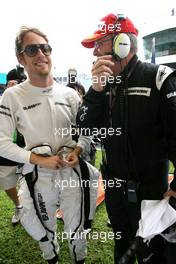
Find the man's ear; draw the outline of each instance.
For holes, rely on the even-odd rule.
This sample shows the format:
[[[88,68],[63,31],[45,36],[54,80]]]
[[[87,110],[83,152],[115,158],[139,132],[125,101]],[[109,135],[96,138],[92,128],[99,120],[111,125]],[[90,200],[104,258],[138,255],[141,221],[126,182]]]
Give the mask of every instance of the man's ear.
[[[24,60],[22,55],[17,55],[17,59],[20,65],[21,64],[23,67],[24,65]]]

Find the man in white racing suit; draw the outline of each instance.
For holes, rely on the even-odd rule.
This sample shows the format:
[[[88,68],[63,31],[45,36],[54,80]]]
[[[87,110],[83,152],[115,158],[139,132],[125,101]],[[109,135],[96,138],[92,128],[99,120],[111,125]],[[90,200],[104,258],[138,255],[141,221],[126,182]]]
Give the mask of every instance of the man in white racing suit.
[[[59,198],[61,208],[64,212],[65,233],[69,240],[69,247],[72,258],[75,263],[84,263],[87,254],[86,243],[86,239],[83,232],[88,218],[92,219],[95,208],[97,190],[91,186],[87,187],[86,182],[92,179],[98,178],[98,171],[78,158],[86,145],[90,143],[90,139],[87,137],[80,136],[77,143],[72,140],[71,126],[75,124],[76,116],[80,101],[79,97],[74,90],[57,84],[53,79],[51,71],[52,66],[51,55],[52,48],[48,43],[47,36],[38,29],[34,28],[22,27],[19,32],[16,38],[16,55],[20,64],[23,65],[28,75],[28,79],[24,82],[15,86],[13,89],[6,90],[3,95],[0,107],[0,155],[11,160],[24,164],[20,181],[19,198],[23,208],[21,218],[21,222],[25,229],[34,239],[38,240],[44,258],[49,264],[58,263],[58,257],[59,247],[56,236],[56,219],[55,214],[57,202]],[[25,149],[21,148],[12,142],[12,136],[15,128],[24,136],[26,147]],[[60,150],[64,148],[66,152],[64,156],[60,154]],[[85,175],[80,172],[84,170]]]

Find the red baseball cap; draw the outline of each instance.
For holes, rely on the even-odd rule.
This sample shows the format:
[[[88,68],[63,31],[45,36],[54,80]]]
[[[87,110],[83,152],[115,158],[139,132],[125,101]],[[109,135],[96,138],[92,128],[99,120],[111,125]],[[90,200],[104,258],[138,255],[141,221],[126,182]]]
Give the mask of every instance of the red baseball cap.
[[[131,33],[137,36],[138,35],[138,31],[130,20],[130,19],[121,14],[115,15],[111,13],[101,19],[98,25],[98,30],[95,31],[93,35],[88,37],[81,42],[82,45],[87,48],[93,48],[94,46],[94,42],[103,37],[109,34],[127,33]]]

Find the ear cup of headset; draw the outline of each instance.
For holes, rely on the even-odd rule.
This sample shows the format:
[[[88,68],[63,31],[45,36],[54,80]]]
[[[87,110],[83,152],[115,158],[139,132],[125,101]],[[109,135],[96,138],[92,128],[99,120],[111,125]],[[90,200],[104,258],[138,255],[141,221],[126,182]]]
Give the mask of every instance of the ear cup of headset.
[[[127,57],[130,51],[130,39],[128,35],[124,33],[121,33],[114,38],[113,46],[113,50],[114,54],[118,56],[118,57],[122,59]]]

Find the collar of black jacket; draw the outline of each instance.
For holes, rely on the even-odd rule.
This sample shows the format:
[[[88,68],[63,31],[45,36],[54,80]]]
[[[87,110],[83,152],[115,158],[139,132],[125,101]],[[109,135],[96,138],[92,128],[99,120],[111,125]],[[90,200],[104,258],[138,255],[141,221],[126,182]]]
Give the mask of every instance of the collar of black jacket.
[[[124,69],[122,73],[121,72],[121,77],[123,80],[128,79],[129,79],[129,78],[131,75],[138,61],[138,58],[136,54],[131,58],[131,59]]]

